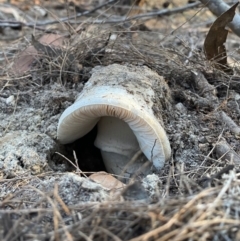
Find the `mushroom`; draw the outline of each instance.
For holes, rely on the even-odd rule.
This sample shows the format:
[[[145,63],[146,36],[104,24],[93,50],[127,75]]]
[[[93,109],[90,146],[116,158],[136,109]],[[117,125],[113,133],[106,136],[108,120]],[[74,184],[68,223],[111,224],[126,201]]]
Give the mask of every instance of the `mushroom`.
[[[149,162],[152,162],[152,168],[148,167],[140,171],[144,174],[150,173],[152,169],[159,170],[164,166],[165,161],[170,158],[171,152],[169,141],[158,117],[162,113],[154,114],[153,107],[156,100],[155,93],[153,87],[156,85],[164,87],[163,89],[168,90],[167,85],[161,76],[144,66],[138,67],[130,65],[126,66],[115,64],[104,67],[94,67],[92,75],[77,99],[74,104],[67,108],[60,117],[57,134],[59,141],[64,144],[70,143],[82,137],[92,130],[95,125],[98,124],[98,132],[94,145],[100,149],[107,171],[120,175],[135,153],[141,150]],[[128,166],[124,176],[129,177],[135,174],[137,170],[143,166],[146,160],[140,158],[136,161]],[[162,99],[167,98],[167,94],[162,93]]]

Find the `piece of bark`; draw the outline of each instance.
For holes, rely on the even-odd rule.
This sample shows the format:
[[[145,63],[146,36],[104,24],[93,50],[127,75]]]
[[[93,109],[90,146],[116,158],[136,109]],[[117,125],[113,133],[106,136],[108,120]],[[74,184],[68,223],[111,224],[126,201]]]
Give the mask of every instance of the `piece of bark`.
[[[230,145],[224,140],[221,141],[216,144],[216,145],[214,150],[216,154],[217,158],[226,159],[229,161],[231,161],[235,164],[240,164],[240,157],[235,151],[231,149]]]
[[[203,112],[207,112],[212,111],[215,109],[215,105],[207,98],[202,97],[195,93],[189,91],[185,91],[186,90],[182,91],[174,91],[175,98],[176,97],[177,97],[183,102],[187,105],[192,106],[190,107],[195,107],[197,110],[201,110]]]
[[[228,174],[230,171],[234,169],[235,165],[227,165],[218,172],[215,174],[209,177],[206,176],[198,180],[198,183],[201,187],[206,188],[211,186],[215,186],[214,184],[214,180],[220,180],[222,179],[222,175],[224,174]]]
[[[215,102],[217,102],[218,98],[216,97],[217,93],[216,87],[208,83],[208,82],[204,75],[198,70],[193,70],[192,73],[193,78],[194,82],[195,88],[197,88],[199,95],[205,98],[207,98],[212,100]]]

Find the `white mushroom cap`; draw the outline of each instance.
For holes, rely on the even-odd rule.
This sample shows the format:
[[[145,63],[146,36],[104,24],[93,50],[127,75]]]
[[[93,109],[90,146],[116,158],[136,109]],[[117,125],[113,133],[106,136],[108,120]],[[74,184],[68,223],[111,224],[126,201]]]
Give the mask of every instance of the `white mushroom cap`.
[[[94,84],[91,84],[92,88],[86,88],[86,91],[83,91],[73,105],[66,109],[60,118],[58,126],[58,139],[64,144],[73,142],[86,134],[97,124],[101,117],[109,116],[118,118],[128,124],[135,136],[140,148],[147,158],[148,160],[152,161],[154,166],[159,170],[163,167],[165,160],[170,158],[171,152],[170,145],[164,130],[154,115],[150,108],[145,106],[143,101],[136,99],[133,94],[129,93],[125,88],[113,85],[107,86],[97,86],[94,89]],[[111,143],[111,145],[101,145],[97,137],[96,144],[103,150],[118,153],[128,154],[127,148],[125,142],[119,143],[117,145],[113,144],[114,140]],[[130,152],[136,149],[136,142],[133,142],[130,148]]]

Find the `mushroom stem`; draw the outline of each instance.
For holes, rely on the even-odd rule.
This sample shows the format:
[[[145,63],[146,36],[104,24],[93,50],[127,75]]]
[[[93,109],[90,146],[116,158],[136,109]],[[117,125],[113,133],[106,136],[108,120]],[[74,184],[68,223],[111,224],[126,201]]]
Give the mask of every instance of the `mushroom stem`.
[[[98,123],[98,133],[94,144],[101,150],[102,157],[106,168],[108,172],[113,173],[120,175],[126,165],[128,165],[127,172],[125,175],[130,177],[130,173],[135,173],[140,167],[141,169],[144,162],[138,161],[133,163],[129,165],[128,164],[134,154],[140,150],[139,144],[136,137],[131,129],[127,123],[115,117],[102,117]]]
[[[130,157],[136,153],[140,148],[137,140],[136,137],[133,132],[130,128],[128,124],[122,120],[118,118],[108,116],[110,117],[102,117],[98,123],[98,133],[94,145],[103,151],[108,152],[112,152],[120,154],[126,156]]]

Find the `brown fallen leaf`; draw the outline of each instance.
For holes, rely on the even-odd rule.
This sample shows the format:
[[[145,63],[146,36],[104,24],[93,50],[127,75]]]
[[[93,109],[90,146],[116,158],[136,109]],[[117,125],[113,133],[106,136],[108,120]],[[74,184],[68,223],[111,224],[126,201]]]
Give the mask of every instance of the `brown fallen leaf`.
[[[227,61],[227,55],[226,51],[225,44],[227,38],[228,32],[229,31],[224,28],[233,20],[235,13],[236,7],[237,7],[239,3],[236,3],[230,8],[216,19],[214,23],[212,25],[206,37],[204,44],[205,54],[207,59],[211,61],[215,67],[227,73],[231,74],[233,73],[232,69],[228,66]]]
[[[53,45],[44,44],[39,41],[35,39],[34,35],[32,35],[32,39],[31,43],[35,49],[36,49],[39,54],[41,53],[42,54],[51,58],[57,57],[57,56],[61,55],[62,52],[60,48],[54,48]]]
[[[98,172],[89,176],[90,179],[101,185],[105,188],[109,190],[115,189],[119,189],[125,187],[125,184],[118,180],[110,174],[109,174],[105,172]]]
[[[12,68],[11,66],[11,71],[13,74],[14,75],[23,75],[23,74],[31,69],[31,65],[38,54],[38,52],[34,46],[30,46],[28,47],[20,53],[14,61]],[[38,42],[42,44],[48,45],[56,47],[61,47],[63,44],[64,37],[60,35],[56,34],[46,34],[39,38]]]

